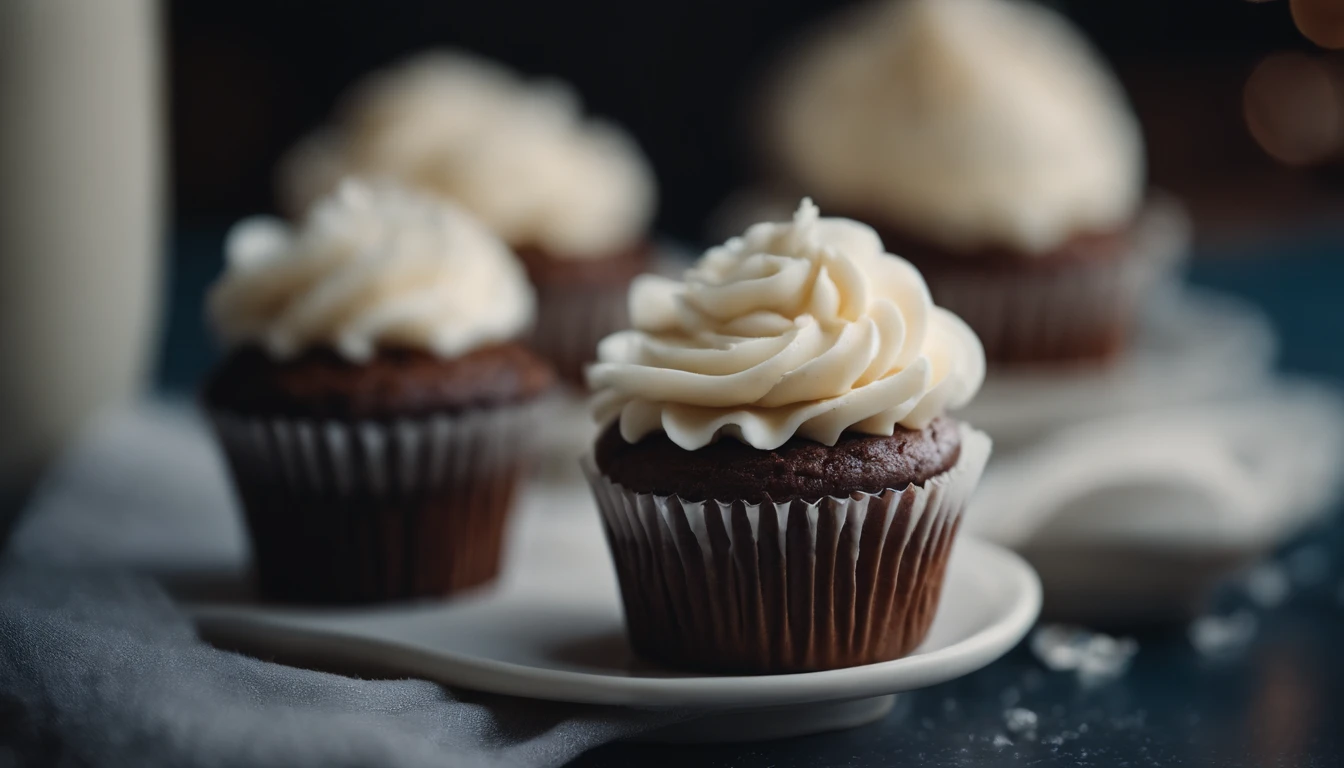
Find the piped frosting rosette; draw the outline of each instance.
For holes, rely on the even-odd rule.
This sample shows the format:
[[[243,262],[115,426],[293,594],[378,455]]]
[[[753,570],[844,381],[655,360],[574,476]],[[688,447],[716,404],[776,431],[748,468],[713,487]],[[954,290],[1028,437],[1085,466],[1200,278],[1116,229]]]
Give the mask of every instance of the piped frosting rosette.
[[[655,210],[657,193],[651,167],[636,143],[618,126],[586,116],[573,89],[556,81],[529,81],[503,66],[459,51],[430,51],[368,76],[348,92],[335,123],[300,142],[282,161],[279,178],[282,197],[292,211],[301,212],[349,175],[389,179],[459,204],[514,248],[538,247],[557,258],[582,260],[607,258],[642,239]]]
[[[852,8],[805,45],[781,76],[768,116],[769,140],[786,172],[828,204],[881,215],[889,223],[951,249],[970,252],[998,245],[1025,255],[1045,255],[1080,232],[1115,230],[1128,224],[1140,209],[1145,194],[1142,132],[1119,84],[1085,38],[1060,14],[1038,3],[1013,0],[880,0]]]
[[[513,340],[529,330],[535,311],[535,295],[522,266],[507,246],[464,210],[452,204],[396,185],[349,180],[313,207],[300,228],[269,217],[246,218],[230,231],[226,245],[227,270],[208,296],[210,319],[224,341],[232,345],[255,343],[277,358],[289,358],[313,346],[327,346],[353,361],[366,361],[382,346],[418,348],[443,357],[453,357],[486,345]]]
[[[816,206],[804,199],[791,223],[761,223],[721,246],[710,249],[680,282],[656,276],[641,277],[631,289],[632,330],[610,335],[599,347],[599,362],[587,371],[599,422],[619,420],[621,435],[631,443],[660,428],[680,447],[693,451],[723,437],[732,437],[761,450],[775,449],[796,435],[832,446],[844,431],[890,436],[896,425],[919,429],[940,413],[963,405],[976,393],[984,377],[984,353],[975,334],[955,315],[933,305],[921,274],[905,260],[886,252],[875,230],[852,220],[820,217]]]

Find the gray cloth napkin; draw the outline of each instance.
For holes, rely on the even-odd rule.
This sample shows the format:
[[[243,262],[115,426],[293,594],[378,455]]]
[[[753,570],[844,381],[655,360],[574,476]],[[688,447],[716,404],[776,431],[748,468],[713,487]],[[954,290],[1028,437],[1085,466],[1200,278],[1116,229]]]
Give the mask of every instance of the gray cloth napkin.
[[[588,749],[672,719],[671,713],[534,701],[453,691],[422,680],[365,680],[285,666],[214,648],[198,640],[188,619],[153,581],[115,571],[22,565],[12,561],[0,569],[0,765],[183,766],[240,766],[533,767],[561,765]]]
[[[590,748],[679,718],[673,713],[534,701],[453,690],[422,680],[364,680],[281,665],[214,648],[197,639],[190,621],[163,589],[197,598],[240,594],[248,570],[246,541],[216,453],[189,406],[151,402],[103,418],[49,473],[17,527],[0,564],[0,768],[11,765],[174,766],[372,766],[396,768],[403,766],[558,766]]]

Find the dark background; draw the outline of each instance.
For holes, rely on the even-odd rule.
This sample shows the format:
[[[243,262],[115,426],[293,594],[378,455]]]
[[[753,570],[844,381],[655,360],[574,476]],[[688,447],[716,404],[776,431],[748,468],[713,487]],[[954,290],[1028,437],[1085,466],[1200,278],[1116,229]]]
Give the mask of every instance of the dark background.
[[[339,92],[358,76],[425,47],[455,45],[507,63],[529,75],[555,75],[576,85],[590,111],[616,120],[636,136],[654,163],[662,193],[658,225],[663,233],[693,241],[701,238],[706,217],[728,192],[756,175],[745,116],[760,75],[803,29],[847,3],[791,0],[737,2],[580,0],[575,2],[371,0],[201,2],[178,0],[168,5],[174,198],[179,223],[215,226],[249,213],[273,209],[271,168],[284,148],[327,116]],[[1335,212],[1336,164],[1310,170],[1285,168],[1260,149],[1245,127],[1242,88],[1255,63],[1271,52],[1295,49],[1322,55],[1295,29],[1287,1],[1255,3],[1238,0],[1076,0],[1054,4],[1072,16],[1119,70],[1146,128],[1153,181],[1185,196],[1196,212],[1202,236],[1269,227]]]

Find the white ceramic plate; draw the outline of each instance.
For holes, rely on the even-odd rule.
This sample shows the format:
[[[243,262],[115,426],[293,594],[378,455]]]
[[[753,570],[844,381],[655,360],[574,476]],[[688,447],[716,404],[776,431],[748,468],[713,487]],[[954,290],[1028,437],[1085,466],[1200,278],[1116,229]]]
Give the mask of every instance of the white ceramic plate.
[[[943,682],[981,668],[1011,649],[1026,633],[1040,612],[1041,592],[1037,576],[1021,558],[996,545],[964,537],[953,550],[940,609],[926,642],[911,656],[891,662],[835,671],[767,676],[720,677],[682,674],[647,665],[632,656],[626,645],[616,583],[587,490],[571,482],[532,486],[525,495],[508,556],[506,576],[497,587],[452,601],[359,609],[309,609],[217,604],[192,608],[203,635],[237,647],[422,677],[482,691],[558,701],[642,706],[722,708],[776,706],[881,696]]]
[[[1024,444],[1060,428],[1101,417],[1147,411],[1251,392],[1268,380],[1276,348],[1274,332],[1262,311],[1245,302],[1213,291],[1180,288],[1161,295],[1141,316],[1132,345],[1120,359],[1108,367],[1034,367],[991,371],[978,397],[957,415],[993,436],[997,451]]]
[[[198,607],[195,612],[200,629],[209,637],[288,655],[296,654],[423,677],[482,691],[560,701],[627,705],[717,707],[772,706],[877,696],[933,685],[979,669],[1008,651],[1023,637],[1039,612],[1040,588],[1033,571],[1013,553],[986,542],[968,539],[957,545],[950,564],[943,602],[928,639],[913,655],[899,660],[855,668],[802,674],[726,677],[679,674],[645,664],[631,655],[624,640],[619,603],[614,590],[506,589],[455,602],[411,607],[329,611],[231,606]],[[608,569],[606,561],[589,561],[585,567]]]

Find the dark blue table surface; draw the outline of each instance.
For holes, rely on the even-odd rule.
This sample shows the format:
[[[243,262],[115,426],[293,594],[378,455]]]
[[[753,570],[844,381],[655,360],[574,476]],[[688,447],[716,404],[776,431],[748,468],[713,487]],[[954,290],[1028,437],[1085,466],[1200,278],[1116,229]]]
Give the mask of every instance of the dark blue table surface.
[[[845,732],[756,744],[673,747],[618,744],[599,749],[577,760],[575,766],[720,766],[736,768],[810,766],[1136,766],[1165,765],[1272,766],[1344,766],[1344,528],[1338,514],[1284,548],[1281,559],[1300,553],[1299,562],[1325,555],[1326,571],[1301,574],[1287,600],[1274,609],[1254,608],[1259,627],[1251,645],[1225,659],[1202,656],[1191,647],[1184,626],[1148,628],[1132,633],[1141,647],[1127,675],[1106,685],[1084,689],[1068,674],[1045,671],[1024,645],[989,667],[961,679],[900,697],[896,710],[880,722]],[[1282,338],[1281,369],[1344,384],[1344,237],[1315,236],[1251,244],[1194,261],[1190,281],[1247,297],[1268,310]],[[199,316],[204,289],[219,269],[220,227],[179,231],[169,283],[170,299],[159,382],[166,390],[190,390],[216,354]],[[1010,706],[1031,709],[1039,718],[1036,740],[1014,738],[1011,745],[995,744],[996,735],[1010,736],[1003,715]],[[1242,591],[1231,583],[1215,597],[1211,609],[1222,614],[1253,605]]]

